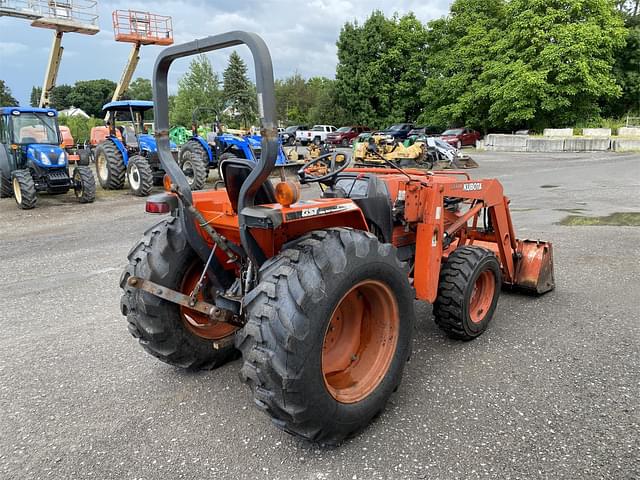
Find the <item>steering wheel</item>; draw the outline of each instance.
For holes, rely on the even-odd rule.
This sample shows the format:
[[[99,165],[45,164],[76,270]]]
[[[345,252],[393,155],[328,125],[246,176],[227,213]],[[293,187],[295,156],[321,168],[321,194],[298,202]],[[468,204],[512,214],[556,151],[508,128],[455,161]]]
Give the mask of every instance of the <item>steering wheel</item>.
[[[302,166],[297,172],[301,184],[305,184],[315,182],[331,185],[336,176],[348,167],[350,158],[347,154],[340,152],[335,152],[322,155]],[[310,169],[331,156],[331,163],[327,174],[316,176],[310,174],[309,169]],[[345,158],[343,165],[336,169],[337,162],[336,160],[338,155],[343,155]]]

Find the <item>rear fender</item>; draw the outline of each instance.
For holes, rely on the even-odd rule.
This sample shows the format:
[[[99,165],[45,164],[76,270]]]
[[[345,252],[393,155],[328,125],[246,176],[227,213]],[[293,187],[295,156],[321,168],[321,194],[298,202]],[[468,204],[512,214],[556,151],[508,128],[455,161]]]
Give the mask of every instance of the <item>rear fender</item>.
[[[300,202],[289,207],[284,207],[278,204],[258,206],[245,208],[243,214],[247,220],[247,224],[266,256],[270,257],[276,254],[287,244],[313,231],[337,227],[351,228],[368,232],[368,227],[362,212],[354,202],[348,199],[319,199]]]
[[[112,142],[120,152],[122,155],[125,166],[128,165],[128,161],[129,157],[127,150],[121,140],[116,137],[112,136],[108,136],[106,140]]]
[[[200,144],[204,149],[207,153],[208,157],[208,163],[212,163],[213,161],[213,152],[210,146],[205,139],[200,136],[193,136],[192,139],[200,143]]]

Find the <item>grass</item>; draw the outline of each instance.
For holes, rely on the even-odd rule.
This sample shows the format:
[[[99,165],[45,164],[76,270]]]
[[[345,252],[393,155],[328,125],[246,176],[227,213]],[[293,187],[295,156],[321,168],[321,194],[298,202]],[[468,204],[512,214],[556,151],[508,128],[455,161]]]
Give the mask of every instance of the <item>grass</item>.
[[[570,215],[566,217],[559,223],[566,226],[640,226],[640,212],[617,212],[607,216],[597,216],[591,217],[579,215]]]

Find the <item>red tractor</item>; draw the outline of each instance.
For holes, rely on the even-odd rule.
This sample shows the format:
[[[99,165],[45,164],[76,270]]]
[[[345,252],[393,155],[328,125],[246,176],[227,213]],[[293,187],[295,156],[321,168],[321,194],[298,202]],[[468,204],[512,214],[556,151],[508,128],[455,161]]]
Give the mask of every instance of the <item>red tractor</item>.
[[[129,254],[129,264],[122,275],[122,313],[127,317],[130,332],[149,353],[167,363],[188,369],[214,368],[242,353],[241,378],[250,386],[255,404],[272,418],[274,425],[292,434],[321,444],[336,444],[361,430],[381,411],[401,381],[403,369],[411,353],[415,298],[432,304],[436,324],[451,337],[468,341],[483,333],[494,316],[501,287],[518,288],[538,294],[554,289],[552,245],[542,241],[517,240],[501,184],[495,179],[472,179],[463,172],[430,172],[400,169],[388,161],[389,168],[347,168],[348,162],[337,162],[335,153],[321,156],[300,170],[301,183],[319,183],[324,191],[320,198],[299,202],[298,185],[286,180],[273,187],[269,179],[276,162],[278,143],[272,66],[269,51],[260,37],[252,33],[232,32],[166,48],[160,55],[154,68],[155,132],[168,192],[149,198],[146,212],[171,214],[146,232],[141,242]],[[226,159],[221,165],[226,189],[193,192],[170,152],[167,91],[167,74],[174,59],[245,43],[254,56],[262,134],[262,154],[257,165],[242,159]]]

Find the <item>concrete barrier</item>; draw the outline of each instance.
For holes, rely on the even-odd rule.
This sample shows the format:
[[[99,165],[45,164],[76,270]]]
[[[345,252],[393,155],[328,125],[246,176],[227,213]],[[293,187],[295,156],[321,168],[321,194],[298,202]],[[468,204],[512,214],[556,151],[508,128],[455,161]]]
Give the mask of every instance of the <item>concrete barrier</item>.
[[[622,127],[618,129],[618,136],[623,137],[636,137],[640,138],[640,128],[638,127]]]
[[[529,138],[527,142],[527,152],[535,152],[539,153],[550,152],[560,152],[564,151],[564,139],[534,138]]]
[[[485,139],[485,146],[487,150],[495,151],[518,152],[526,152],[526,148],[528,136],[524,135],[493,134],[492,134],[489,134]]]
[[[544,137],[569,137],[573,136],[573,129],[571,128],[567,128],[563,129],[544,129],[543,134]]]
[[[596,138],[574,137],[564,139],[564,151],[569,152],[608,151],[611,146],[611,142],[610,138]]]
[[[583,136],[588,137],[611,137],[613,131],[609,128],[584,128],[583,131]]]
[[[612,149],[617,152],[640,151],[640,139],[625,139],[620,138],[612,140]]]

